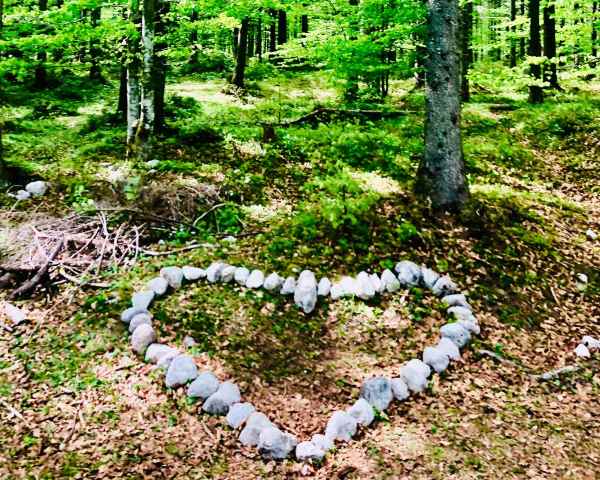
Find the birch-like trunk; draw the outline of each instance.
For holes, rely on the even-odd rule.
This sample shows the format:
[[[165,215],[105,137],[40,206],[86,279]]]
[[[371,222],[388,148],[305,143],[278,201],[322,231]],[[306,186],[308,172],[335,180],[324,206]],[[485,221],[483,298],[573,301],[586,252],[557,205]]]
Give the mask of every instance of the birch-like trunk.
[[[427,110],[425,126],[425,150],[424,157],[419,169],[419,176],[416,187],[418,192],[430,199],[433,208],[437,211],[450,211],[459,209],[468,198],[468,186],[466,180],[460,129],[460,86],[461,80],[459,38],[459,13],[458,0],[429,0],[426,76]]]
[[[136,28],[136,33],[127,39],[128,54],[127,73],[127,158],[131,157],[134,153],[135,147],[135,136],[140,120],[141,112],[140,108],[141,100],[141,95],[140,76],[141,70],[140,47],[140,40],[137,34],[141,20],[139,8],[139,0],[131,0],[129,15],[130,21]]]

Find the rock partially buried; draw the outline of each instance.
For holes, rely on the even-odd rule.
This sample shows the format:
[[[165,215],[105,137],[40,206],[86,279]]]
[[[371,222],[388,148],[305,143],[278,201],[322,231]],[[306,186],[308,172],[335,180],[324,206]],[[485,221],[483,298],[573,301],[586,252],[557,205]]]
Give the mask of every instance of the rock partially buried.
[[[456,344],[448,338],[442,337],[438,343],[437,348],[445,354],[451,360],[460,360],[460,351]]]
[[[27,200],[27,199],[31,198],[31,194],[28,191],[24,190],[18,190],[13,196],[16,200],[21,201]]]
[[[432,367],[438,374],[444,371],[448,368],[449,362],[449,358],[443,350],[433,347],[426,347],[423,354],[423,362]]]
[[[396,291],[401,287],[400,282],[393,273],[388,269],[383,271],[381,276],[381,280],[383,287],[387,292],[392,293]]]
[[[422,265],[421,270],[421,278],[423,286],[428,287],[426,288],[432,289],[440,277],[438,273]]]
[[[308,440],[300,443],[296,447],[295,454],[296,458],[300,461],[307,462],[318,462],[322,460],[327,452]]]
[[[342,411],[335,411],[332,415],[327,424],[325,435],[328,439],[348,442],[356,434],[358,422],[354,417],[347,413]]]
[[[209,283],[215,283],[220,280],[222,270],[225,268],[225,264],[222,262],[213,262],[206,270],[206,278]]]
[[[166,386],[169,388],[176,388],[182,386],[195,379],[198,375],[198,369],[192,357],[185,355],[178,355],[171,361],[166,374]]]
[[[416,286],[420,283],[421,277],[421,271],[420,267],[416,264],[410,261],[401,261],[396,265],[395,270],[398,275],[398,279],[401,285],[410,287],[412,286]]]
[[[136,330],[139,325],[145,324],[152,325],[152,317],[150,313],[139,313],[134,316],[128,325],[128,329],[131,334]]]
[[[150,290],[147,290],[134,293],[132,297],[132,304],[133,308],[136,308],[142,310],[147,310],[153,300],[155,295],[154,291]]]
[[[234,278],[237,267],[229,265],[227,265],[222,269],[221,274],[221,276],[220,281],[224,283],[230,283]]]
[[[376,377],[366,380],[362,385],[360,393],[360,397],[365,399],[369,404],[381,411],[385,411],[393,399],[393,395],[390,380],[384,377]]]
[[[582,338],[581,343],[583,344],[591,350],[596,350],[600,349],[600,340],[597,339],[588,335],[587,335]]]
[[[317,284],[315,276],[311,271],[305,270],[300,275],[294,293],[294,302],[299,307],[307,314],[312,312],[316,306],[317,298]]]
[[[183,280],[183,273],[180,267],[173,266],[165,267],[160,270],[160,274],[168,283],[170,287],[174,289],[178,289],[181,285]]]
[[[290,276],[286,278],[282,286],[280,293],[283,295],[289,295],[294,294],[294,292],[296,288],[296,282],[295,278]]]
[[[431,370],[429,366],[420,360],[416,359],[412,359],[403,366],[400,370],[400,377],[406,384],[410,391],[417,393],[424,391],[427,386],[430,373],[431,375]]]
[[[472,310],[472,309],[467,300],[465,294],[451,294],[443,297],[441,301],[449,307],[458,306]]]
[[[188,281],[195,281],[206,277],[206,270],[197,267],[189,266],[183,266],[182,271],[183,277]]]
[[[371,279],[367,273],[363,271],[358,274],[356,278],[357,286],[358,286],[357,295],[360,298],[364,300],[368,300],[374,297],[376,293],[372,283]]]
[[[154,292],[155,295],[160,296],[165,294],[168,288],[168,283],[166,279],[162,277],[155,277],[147,283],[147,289]]]
[[[246,287],[252,289],[256,289],[260,288],[263,284],[265,278],[263,272],[259,270],[253,270],[250,274],[246,282]]]
[[[447,309],[448,314],[452,315],[458,320],[464,320],[469,321],[476,322],[476,319],[471,309],[461,306],[453,306]]]
[[[134,307],[130,307],[122,312],[121,315],[121,320],[125,323],[130,323],[130,322],[135,315],[143,313],[148,313],[147,309],[138,308]]]
[[[234,403],[229,409],[227,415],[226,420],[228,424],[231,428],[236,429],[240,427],[247,420],[251,414],[255,412],[255,408],[252,404],[248,403]]]
[[[145,324],[141,324],[136,328],[131,337],[131,344],[133,349],[136,353],[143,356],[148,346],[153,343],[156,339],[156,335],[151,325]]]
[[[167,345],[157,343],[153,343],[147,348],[145,355],[145,361],[156,364],[164,357],[168,355],[174,355],[178,354],[178,350]]]
[[[271,273],[271,274],[267,276],[264,282],[263,286],[266,290],[271,291],[275,290],[280,288],[283,283],[284,279],[281,277],[276,273]]]
[[[333,440],[326,437],[325,435],[321,434],[315,434],[311,439],[311,443],[312,443],[319,448],[326,452],[332,449],[334,445]]]
[[[448,275],[444,275],[439,278],[435,283],[431,289],[432,293],[436,296],[440,297],[448,295],[453,293],[458,290],[457,286],[451,279]]]
[[[238,267],[235,272],[234,275],[234,279],[237,284],[243,286],[245,286],[247,281],[250,274],[250,272],[247,268],[243,267]]]
[[[458,323],[448,323],[441,327],[440,332],[442,337],[448,338],[460,348],[464,347],[470,340],[470,333],[463,326]]]
[[[246,424],[239,437],[240,442],[245,446],[254,446],[258,445],[260,434],[264,429],[273,426],[269,419],[261,412],[254,412],[247,418]]]
[[[15,306],[5,301],[4,309],[5,313],[10,320],[13,326],[18,325],[26,320],[26,314],[22,310]]]
[[[228,413],[230,406],[236,403],[239,403],[241,399],[239,388],[233,382],[223,382],[219,387],[217,391],[207,398],[202,407],[202,410],[213,415],[224,415]]]
[[[586,235],[589,240],[594,241],[598,239],[598,234],[594,231],[592,229],[588,229],[586,232]]]
[[[583,344],[580,344],[576,347],[575,352],[576,356],[582,358],[588,358],[592,355],[591,354],[588,348]]]
[[[298,443],[296,439],[293,435],[284,432],[273,426],[265,428],[260,434],[258,445],[259,452],[264,459],[273,460],[281,460],[287,458],[294,449]]]
[[[44,196],[48,189],[48,184],[43,181],[35,181],[29,183],[25,186],[25,190],[29,193],[34,196]]]
[[[410,393],[407,385],[403,379],[397,377],[392,379],[391,380],[391,386],[393,395],[396,400],[400,401],[404,401],[410,397]]]
[[[364,426],[368,426],[374,421],[375,415],[372,405],[363,398],[360,398],[354,405],[347,410],[348,414],[355,418],[358,424]]]
[[[381,280],[377,274],[372,274],[368,276],[375,292],[380,294],[384,292],[385,289],[383,284]]]
[[[332,284],[328,277],[323,277],[319,282],[317,288],[317,292],[318,296],[327,297],[330,293]]]
[[[188,397],[206,399],[215,393],[219,389],[220,382],[212,372],[206,371],[199,374],[188,387],[187,393]]]

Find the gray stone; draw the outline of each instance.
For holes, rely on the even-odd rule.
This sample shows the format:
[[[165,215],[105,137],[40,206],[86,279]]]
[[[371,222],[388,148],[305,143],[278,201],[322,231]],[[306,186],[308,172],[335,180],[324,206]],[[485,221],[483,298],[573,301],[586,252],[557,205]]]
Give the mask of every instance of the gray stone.
[[[183,277],[188,281],[195,281],[206,277],[206,270],[197,267],[189,266],[183,266],[182,271]]]
[[[464,347],[470,340],[470,333],[463,326],[458,323],[448,323],[441,327],[440,332],[442,337],[449,338],[459,348]]]
[[[153,300],[155,295],[154,291],[150,290],[135,292],[132,297],[132,304],[133,308],[137,308],[143,310],[147,310]]]
[[[360,397],[364,398],[369,404],[381,411],[385,411],[388,407],[393,398],[390,380],[384,377],[375,377],[365,380],[361,387]]]
[[[372,405],[363,398],[358,399],[354,405],[347,410],[348,414],[355,418],[358,424],[364,426],[369,426],[373,421],[375,417],[375,413]]]
[[[155,295],[160,296],[165,294],[168,288],[168,283],[166,279],[162,277],[156,277],[152,279],[147,283],[147,289],[155,293]]]
[[[467,330],[468,332],[473,334],[475,335],[479,335],[480,333],[480,327],[476,320],[459,320],[457,323]]]
[[[322,434],[315,434],[311,439],[311,443],[312,443],[319,448],[326,452],[332,449],[334,446],[333,440],[328,438]]]
[[[209,371],[206,371],[199,374],[188,387],[187,393],[188,397],[206,399],[212,395],[218,390],[220,383],[219,381],[213,373]]]
[[[237,284],[238,282],[238,285],[245,286],[248,278],[250,274],[250,272],[247,268],[243,267],[238,267],[235,272],[234,275],[234,279]]]
[[[197,344],[196,340],[192,337],[188,335],[187,334],[184,338],[182,344],[183,342],[184,347],[188,349],[193,347],[197,345]]]
[[[447,369],[449,364],[449,358],[444,351],[435,347],[425,347],[423,355],[423,362],[432,367],[437,373],[441,373]]]
[[[229,265],[227,265],[222,269],[221,274],[221,276],[220,281],[224,283],[229,283],[233,281],[237,267]]]
[[[166,386],[169,388],[176,388],[182,386],[195,379],[198,375],[198,370],[193,358],[188,355],[182,354],[173,358],[168,368],[166,376]]]
[[[391,379],[391,386],[394,397],[396,400],[401,401],[407,400],[409,398],[410,394],[408,387],[404,380],[398,377]]]
[[[254,446],[258,445],[260,434],[264,429],[273,426],[269,419],[261,412],[254,412],[248,417],[244,428],[240,434],[239,439],[244,446]]]
[[[272,291],[278,289],[282,286],[284,279],[281,277],[276,273],[271,273],[271,274],[267,276],[263,284],[263,288],[264,288],[269,291]]]
[[[592,229],[588,229],[586,232],[586,235],[589,240],[594,241],[598,239],[598,234],[594,231]]]
[[[291,276],[286,278],[284,282],[280,291],[281,295],[293,295],[296,288],[296,281],[294,277]]]
[[[320,280],[317,287],[317,292],[318,296],[327,297],[330,293],[332,284],[328,277],[324,277],[320,279]]]
[[[213,415],[223,415],[227,414],[231,405],[240,402],[241,398],[239,388],[233,382],[222,382],[217,391],[207,398],[202,407],[202,410]]]
[[[226,265],[222,262],[213,262],[206,270],[206,277],[207,281],[211,283],[215,283],[220,280],[222,272]]]
[[[236,403],[232,405],[229,409],[226,419],[227,422],[230,427],[236,429],[240,427],[247,420],[251,414],[255,412],[255,408],[252,404],[245,402],[247,403]]]
[[[588,335],[587,335],[582,338],[581,343],[583,344],[591,350],[596,350],[600,349],[600,340],[597,339]]]
[[[420,360],[416,359],[412,359],[400,368],[400,377],[406,384],[410,391],[417,393],[422,392],[427,387],[429,374],[431,374],[431,370],[429,366]]]
[[[300,443],[296,446],[295,455],[297,460],[305,462],[321,461],[325,457],[326,452],[313,443],[309,441],[305,441]]]
[[[130,322],[135,315],[142,313],[148,313],[147,309],[143,309],[132,307],[130,307],[122,312],[121,315],[121,320],[125,323],[130,323]]]
[[[48,184],[43,181],[35,181],[29,183],[25,186],[25,190],[34,196],[44,196],[48,189]]]
[[[368,300],[374,297],[376,292],[373,287],[372,282],[368,274],[363,271],[358,274],[356,278],[356,282],[358,287],[357,296],[364,300]]]
[[[6,315],[10,320],[13,325],[18,325],[26,320],[26,315],[22,310],[15,306],[7,302],[5,302],[4,310]]]
[[[398,290],[401,286],[399,281],[393,273],[393,272],[388,269],[383,271],[381,276],[381,280],[383,287],[387,292],[392,293]]]
[[[160,270],[160,275],[167,280],[170,287],[174,289],[178,289],[181,285],[183,280],[183,273],[181,268],[174,266],[165,267]]]
[[[277,428],[272,426],[261,431],[258,444],[258,450],[262,457],[268,460],[281,460],[287,458],[296,446],[298,442],[294,436],[288,433],[283,432]]]
[[[456,344],[448,338],[442,337],[439,342],[437,346],[438,350],[442,351],[450,360],[460,360],[460,351]]]
[[[472,307],[469,304],[464,294],[451,294],[443,297],[441,301],[449,307],[458,306],[466,308],[472,311]]]
[[[23,201],[28,199],[31,198],[31,193],[25,190],[19,190],[12,196],[19,201]]]
[[[330,293],[332,300],[336,300],[343,297],[349,297],[357,295],[359,288],[356,279],[346,276],[344,276],[340,281],[332,285]]]
[[[395,266],[395,270],[398,276],[397,277],[402,286],[406,286],[408,287],[415,286],[419,284],[421,279],[421,270],[419,266],[413,262],[409,261],[401,261]]]
[[[150,169],[153,169],[157,167],[160,163],[161,162],[157,159],[153,159],[146,162],[145,161],[146,166]]]
[[[447,313],[454,316],[458,320],[463,320],[476,322],[476,318],[471,310],[462,306],[453,306],[447,309]]]
[[[180,354],[179,350],[174,349],[174,351],[168,353],[160,357],[156,364],[157,368],[162,370],[167,371],[171,364],[174,358],[178,357]]]
[[[178,354],[178,350],[167,345],[156,343],[152,343],[147,349],[145,353],[145,361],[151,363],[157,364],[161,359],[167,355],[174,355]]]
[[[384,292],[385,291],[385,287],[383,283],[377,274],[368,275],[372,285],[375,292],[380,294]]]
[[[294,302],[299,307],[307,314],[312,312],[316,306],[317,298],[317,284],[315,276],[312,272],[306,270],[300,273],[294,294]]]
[[[139,325],[145,324],[152,325],[152,315],[149,313],[139,313],[134,316],[131,320],[128,326],[128,329],[130,333],[134,332]]]
[[[246,282],[246,288],[257,289],[263,285],[265,277],[262,271],[256,269],[251,272]]]
[[[427,287],[431,290],[440,277],[438,273],[428,268],[423,265],[421,268],[421,278],[423,286]]]
[[[332,441],[337,440],[347,442],[351,440],[352,436],[354,436],[357,430],[358,421],[354,417],[343,411],[335,411],[332,415],[327,424],[325,436]]]
[[[458,288],[455,282],[454,283],[448,275],[444,275],[439,278],[431,288],[432,293],[436,296],[441,297],[458,291]]]
[[[579,344],[574,351],[577,357],[584,358],[588,358],[592,355],[591,354],[588,348],[583,344]]]
[[[131,344],[134,351],[139,355],[143,355],[148,346],[153,343],[156,339],[156,335],[151,325],[145,324],[140,324],[134,331],[131,337]]]

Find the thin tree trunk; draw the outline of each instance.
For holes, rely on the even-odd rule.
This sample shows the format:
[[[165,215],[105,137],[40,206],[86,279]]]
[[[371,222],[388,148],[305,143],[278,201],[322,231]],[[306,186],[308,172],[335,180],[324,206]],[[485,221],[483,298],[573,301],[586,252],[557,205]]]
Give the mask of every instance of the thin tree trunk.
[[[462,5],[461,14],[462,25],[461,32],[461,85],[461,96],[463,101],[466,102],[470,101],[470,88],[468,75],[470,67],[473,61],[473,52],[471,43],[473,26],[473,4],[472,0],[468,0]]]
[[[104,82],[100,67],[100,56],[101,52],[99,47],[97,39],[92,39],[89,44],[89,49],[91,64],[89,75],[90,80],[101,82]],[[95,7],[90,12],[90,21],[92,28],[96,29],[98,26],[101,19],[101,7]]]
[[[125,59],[122,59],[122,64],[120,70],[119,88],[119,92],[117,110],[117,115],[122,122],[125,123],[127,122],[127,89],[128,85],[127,78],[127,66],[123,63]]]
[[[250,22],[249,23],[248,33],[247,48],[247,58],[251,58],[254,56],[255,38],[254,40],[255,23],[256,22],[252,21]]]
[[[277,47],[276,23],[277,19],[277,11],[273,9],[270,10],[271,22],[269,28],[269,52],[275,52]]]
[[[129,61],[127,65],[127,158],[133,156],[135,148],[135,136],[140,120],[141,112],[140,108],[141,100],[141,87],[140,83],[141,67],[141,55],[139,31],[141,24],[141,18],[139,0],[130,0],[129,21],[135,26],[135,34],[131,36],[127,39],[127,45],[129,57]]]
[[[512,23],[510,30],[510,62],[509,64],[511,68],[516,67],[517,63],[517,59],[516,34],[516,26],[514,23],[516,20],[516,15],[517,11],[516,7],[516,0],[510,0],[510,19]]]
[[[529,16],[530,22],[529,43],[528,56],[538,59],[542,56],[542,50],[540,30],[540,0],[529,0]],[[539,84],[542,78],[541,71],[542,71],[540,63],[534,60],[530,67],[530,74],[532,83],[529,87],[529,102],[535,104],[543,102],[543,89]]]
[[[236,58],[238,53],[239,43],[240,30],[238,27],[234,27],[232,33],[232,53]]]
[[[277,43],[280,45],[287,43],[287,15],[285,10],[278,10],[278,20],[277,39]]]
[[[519,43],[520,48],[519,49],[519,57],[522,61],[525,57],[525,53],[526,49],[525,47],[526,43],[526,38],[524,34],[523,27],[521,27],[521,35]],[[521,17],[525,17],[525,0],[521,0],[520,5],[520,13]]]
[[[43,89],[47,87],[47,73],[45,65],[47,58],[47,53],[42,46],[42,50],[37,54],[37,63],[34,74],[34,82],[35,88],[39,89]],[[48,0],[39,0],[38,5],[40,12],[48,11]]]
[[[198,66],[198,54],[199,54],[197,46],[198,38],[198,31],[196,27],[192,25],[192,30],[190,36],[190,40],[192,51],[189,63],[193,66]],[[193,7],[190,17],[190,21],[193,23],[197,22],[199,18],[199,12],[197,7]]]
[[[465,173],[460,127],[460,62],[459,31],[460,17],[458,0],[429,0],[428,19],[428,35],[427,46],[428,52],[426,81],[427,85],[427,112],[425,126],[425,148],[424,157],[420,166],[416,187],[417,191],[430,200],[433,208],[437,211],[452,211],[460,209],[468,198],[469,193]]]
[[[258,18],[257,22],[256,35],[256,45],[255,47],[256,53],[259,59],[259,61],[262,61],[262,49],[263,51],[262,39],[263,31],[262,18]]]
[[[548,60],[548,61],[544,68],[544,79],[552,89],[560,89],[558,82],[556,58],[557,49],[556,40],[556,32],[555,7],[554,3],[549,3],[543,8],[544,42],[544,55]]]
[[[166,21],[170,8],[170,3],[167,1],[159,1],[157,5],[156,20],[156,33],[155,48],[154,71],[153,75],[154,87],[155,114],[154,129],[155,134],[160,132],[164,125],[164,118],[165,96],[167,71],[168,67],[164,53],[167,47],[165,36],[167,28]]]
[[[301,17],[301,33],[304,34],[304,35],[309,33],[309,22],[308,15],[304,14]]]
[[[4,0],[0,0],[0,30],[2,30],[4,25],[3,21],[4,9]]]
[[[598,37],[597,22],[598,2],[594,1],[592,4],[592,20],[591,43],[591,47],[592,61],[590,65],[593,69],[596,67],[598,52]]]
[[[242,19],[239,38],[239,44],[237,49],[236,64],[234,74],[230,82],[240,88],[244,88],[244,81],[246,62],[249,22],[249,18]]]

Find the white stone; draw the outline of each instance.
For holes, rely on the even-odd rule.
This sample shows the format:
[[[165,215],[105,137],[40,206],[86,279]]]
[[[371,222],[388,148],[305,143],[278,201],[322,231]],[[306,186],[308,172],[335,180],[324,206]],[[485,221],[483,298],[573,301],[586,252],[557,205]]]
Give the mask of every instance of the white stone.
[[[198,369],[193,359],[188,355],[181,354],[173,358],[168,367],[166,377],[166,386],[169,388],[174,388],[182,386],[195,379],[198,375]]]
[[[454,283],[448,275],[444,275],[439,278],[431,288],[432,293],[436,296],[441,297],[458,291],[458,288],[455,282]]]
[[[427,386],[429,377],[431,373],[431,370],[429,366],[420,360],[416,359],[412,359],[400,368],[400,377],[406,384],[410,391],[417,393],[422,392]]]
[[[173,266],[165,267],[160,270],[160,275],[167,280],[170,287],[174,289],[178,289],[181,285],[183,280],[183,273],[180,267]]]
[[[436,272],[431,269],[426,267],[427,266],[421,265],[421,276],[423,285],[431,290],[440,277],[440,275]]]
[[[575,353],[577,357],[584,358],[588,358],[592,355],[591,354],[588,348],[583,344],[579,344],[575,350]]]
[[[231,382],[222,382],[217,391],[207,398],[202,407],[202,410],[213,415],[224,415],[228,413],[230,406],[241,401],[241,396],[238,386]]]
[[[281,460],[287,458],[294,449],[298,443],[295,437],[289,433],[285,433],[273,426],[263,429],[259,435],[258,450],[259,452],[264,459],[273,460]]]
[[[480,327],[476,320],[459,320],[457,323],[467,330],[469,332],[475,335],[479,335],[480,333]]]
[[[293,295],[296,288],[296,281],[294,277],[291,276],[286,278],[284,282],[280,291],[281,295]]]
[[[131,337],[131,344],[134,351],[139,355],[143,355],[148,346],[153,343],[156,339],[156,335],[151,325],[145,324],[141,324],[136,328]]]
[[[358,422],[354,417],[343,411],[335,411],[332,415],[327,424],[325,436],[333,441],[338,440],[346,442],[350,441],[352,437],[356,434]]]
[[[206,277],[206,270],[197,267],[189,266],[183,266],[182,271],[183,277],[188,281],[195,281]]]
[[[259,270],[253,270],[250,274],[247,280],[246,285],[247,288],[256,289],[260,288],[263,284],[265,278],[263,272]]]
[[[153,169],[157,167],[160,163],[161,162],[157,159],[154,159],[150,160],[145,163],[146,165],[149,169]]]
[[[369,277],[371,284],[375,292],[380,294],[384,292],[385,288],[381,280],[378,275],[374,273],[375,274],[370,274]]]
[[[393,273],[393,272],[387,269],[382,272],[381,279],[383,286],[387,292],[392,293],[400,289],[400,282]]]
[[[581,343],[588,347],[591,350],[595,350],[600,349],[600,340],[597,339],[593,337],[587,335],[582,338],[582,339]]]
[[[29,183],[25,186],[25,190],[34,196],[43,196],[47,192],[48,188],[48,184],[43,181],[35,181]]]
[[[156,296],[160,296],[165,294],[168,288],[168,283],[166,279],[162,277],[156,277],[152,279],[147,283],[147,289],[153,292]]]
[[[225,265],[221,272],[221,274],[220,281],[224,283],[230,283],[234,278],[237,267],[229,265]]]
[[[364,381],[361,387],[360,396],[365,399],[368,403],[380,411],[384,411],[387,409],[393,398],[390,380],[384,377],[373,377]]]
[[[141,313],[135,315],[131,320],[128,326],[128,329],[130,333],[134,332],[139,325],[145,324],[152,325],[152,314],[145,312]]]
[[[409,287],[419,285],[421,278],[421,271],[420,267],[416,264],[410,261],[401,261],[396,265],[395,270],[398,275],[398,279],[401,285]]]
[[[136,315],[142,313],[148,313],[146,309],[137,308],[133,307],[130,307],[122,312],[121,315],[121,320],[125,323],[130,323],[131,319]]]
[[[260,434],[263,430],[273,425],[267,417],[262,412],[254,412],[247,419],[244,429],[240,432],[239,441],[245,446],[254,446],[258,445]]]
[[[222,262],[213,262],[206,270],[206,278],[209,283],[215,283],[220,280],[222,271],[225,267],[225,264]]]
[[[589,240],[594,241],[597,239],[598,239],[598,234],[594,231],[592,229],[588,229],[586,232],[586,235]]]
[[[398,377],[391,379],[391,386],[393,395],[395,399],[399,401],[403,401],[409,398],[410,394],[408,387],[404,380]]]
[[[206,371],[201,373],[188,385],[187,396],[193,398],[200,398],[204,400],[211,396],[218,390],[220,383],[219,381],[213,373],[209,371]]]
[[[449,358],[444,351],[435,347],[425,347],[423,355],[423,362],[432,367],[437,373],[441,373],[447,369],[449,365]]]
[[[327,297],[330,293],[332,284],[328,277],[324,277],[320,279],[320,280],[317,287],[317,292],[318,296]]]
[[[170,366],[172,362],[176,357],[180,356],[180,352],[175,349],[173,351],[161,356],[156,363],[156,368],[162,370],[167,371]]]
[[[28,199],[32,196],[31,195],[28,191],[24,190],[19,190],[12,196],[16,199],[20,201],[23,201]]]
[[[7,302],[5,302],[4,306],[4,310],[6,315],[11,321],[14,326],[18,325],[26,320],[26,314],[22,310],[15,306]]]
[[[245,286],[248,278],[250,274],[250,272],[247,268],[243,267],[238,267],[235,272],[234,275],[234,279],[235,281],[238,285]]]
[[[375,290],[373,287],[371,280],[369,276],[366,272],[363,271],[358,274],[356,278],[357,290],[357,296],[364,300],[369,300],[375,296]]]
[[[325,457],[326,452],[313,443],[309,441],[305,441],[300,443],[296,447],[295,454],[296,458],[300,461],[307,462],[320,461]]]
[[[326,437],[325,435],[321,434],[315,434],[311,439],[311,443],[312,443],[319,448],[326,452],[332,449],[334,445],[333,440]]]
[[[464,294],[450,294],[442,297],[442,302],[446,304],[449,307],[458,306],[472,310],[472,308],[468,302]]]
[[[283,283],[284,279],[281,277],[276,273],[272,273],[266,277],[263,286],[266,290],[271,291],[275,290],[279,288],[280,288]]]
[[[248,419],[251,414],[255,412],[255,408],[252,404],[245,402],[247,403],[236,403],[231,406],[227,414],[226,420],[228,424],[231,428],[236,429],[240,427]]]
[[[359,425],[365,426],[369,426],[373,421],[375,417],[375,413],[372,405],[363,398],[359,398],[352,407],[350,407],[347,411],[348,414],[355,418]]]
[[[174,355],[178,354],[178,350],[167,345],[156,343],[152,343],[147,349],[145,353],[145,361],[151,363],[157,364],[161,359],[167,355]]]
[[[183,342],[184,347],[188,349],[193,347],[197,345],[197,343],[195,339],[191,336],[190,335],[186,335],[184,338],[182,344]]]
[[[457,347],[461,348],[465,346],[470,340],[470,334],[468,330],[464,327],[458,323],[448,323],[441,327],[440,332],[442,337],[448,338],[455,343]]]
[[[463,320],[476,322],[476,318],[471,310],[462,306],[453,306],[447,309],[447,313],[454,316],[458,320]]]
[[[460,351],[456,344],[448,338],[441,338],[437,346],[438,350],[442,351],[450,360],[460,360]]]
[[[332,300],[336,300],[343,297],[349,297],[353,296],[358,295],[359,286],[354,278],[345,276],[338,282],[333,284],[331,288],[330,295]]]
[[[154,291],[150,290],[147,290],[134,293],[132,297],[132,307],[142,310],[147,310],[149,306],[153,300],[155,295]]]
[[[316,306],[317,298],[317,284],[315,276],[311,271],[305,270],[299,276],[294,293],[294,303],[307,314],[312,312]]]

